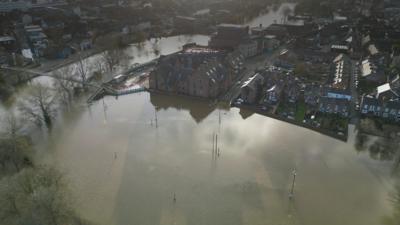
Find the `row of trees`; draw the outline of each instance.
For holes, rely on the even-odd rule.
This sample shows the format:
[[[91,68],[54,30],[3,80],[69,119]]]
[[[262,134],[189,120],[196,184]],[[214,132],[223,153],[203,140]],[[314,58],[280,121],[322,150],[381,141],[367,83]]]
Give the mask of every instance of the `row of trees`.
[[[87,59],[81,59],[73,66],[65,67],[54,73],[55,80],[52,86],[36,83],[29,85],[26,95],[18,101],[18,118],[13,115],[3,118],[0,136],[0,225],[20,225],[29,224],[52,225],[79,225],[89,223],[80,219],[73,209],[73,204],[69,195],[64,177],[58,170],[44,166],[36,166],[33,161],[34,147],[30,137],[24,133],[28,121],[39,127],[46,127],[50,131],[53,125],[55,116],[64,108],[71,109],[78,90],[88,90],[91,80],[89,76],[91,72]],[[123,55],[118,49],[102,53],[97,62],[92,63],[100,73],[112,72],[122,59]]]
[[[30,137],[23,132],[26,128],[27,121],[41,128],[46,128],[51,131],[57,113],[65,109],[71,109],[77,93],[88,90],[93,79],[90,75],[94,72],[102,74],[109,72],[111,74],[122,61],[128,58],[120,48],[112,48],[99,56],[96,61],[92,60],[90,64],[88,59],[80,58],[75,65],[65,67],[53,73],[55,79],[52,86],[36,83],[29,85],[25,96],[18,101],[18,118],[13,115],[7,116],[2,123],[0,138],[0,225],[20,225],[29,224],[52,225],[79,225],[89,223],[80,219],[73,209],[73,203],[70,199],[63,174],[56,170],[45,166],[36,166],[33,161],[34,147]]]
[[[58,110],[63,109],[71,110],[76,96],[80,93],[88,91],[92,83],[102,79],[103,75],[107,73],[112,74],[120,64],[125,65],[130,58],[122,49],[114,48],[100,54],[97,60],[92,60],[89,64],[89,60],[84,58],[80,58],[75,65],[64,67],[53,73],[54,81],[52,87],[37,83],[30,85],[29,90],[26,97],[19,101],[19,109],[26,119],[32,122],[39,127],[45,126],[50,130],[53,124],[53,120]]]

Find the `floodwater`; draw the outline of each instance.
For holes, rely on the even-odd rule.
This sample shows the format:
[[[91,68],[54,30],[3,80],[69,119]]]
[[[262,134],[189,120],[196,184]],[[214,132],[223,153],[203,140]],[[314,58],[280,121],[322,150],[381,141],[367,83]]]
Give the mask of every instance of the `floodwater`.
[[[249,26],[252,27],[256,27],[260,26],[260,23],[263,27],[267,27],[273,23],[282,24],[284,23],[290,25],[303,25],[304,21],[300,20],[288,21],[284,19],[284,10],[286,9],[290,9],[292,13],[293,12],[296,4],[292,3],[282,3],[281,6],[274,11],[273,7],[270,7],[268,13],[259,16],[245,23]]]
[[[211,225],[260,224],[275,225],[279,224],[330,225],[380,225],[384,216],[390,216],[392,207],[389,197],[394,182],[390,176],[390,164],[371,159],[368,155],[355,152],[352,136],[347,144],[312,131],[262,116],[240,111],[235,108],[215,108],[208,103],[191,99],[143,93],[121,97],[117,99],[109,97],[82,111],[80,115],[74,115],[72,121],[66,121],[49,158],[52,163],[66,172],[77,199],[78,209],[87,218],[99,224],[110,225],[200,224]],[[221,155],[213,156],[213,134],[218,134],[218,146]],[[297,171],[293,200],[289,199],[294,167]]]
[[[250,225],[374,225],[383,224],[384,216],[391,216],[394,208],[391,201],[396,181],[391,172],[392,166],[391,162],[374,160],[367,154],[356,151],[354,145],[355,134],[351,131],[349,141],[345,143],[300,127],[234,108],[213,106],[209,103],[187,98],[155,95],[147,93],[140,93],[117,98],[108,97],[88,107],[83,105],[80,110],[66,115],[50,138],[52,147],[40,156],[39,162],[52,164],[64,172],[68,179],[78,210],[83,217],[101,225],[239,225],[243,224]],[[154,59],[159,54],[168,54],[178,50],[182,44],[192,42],[207,44],[208,36],[177,36],[130,46],[126,51],[132,56],[132,63],[141,63]],[[254,25],[272,23],[273,17],[264,16],[253,21]],[[213,134],[218,134],[219,156],[213,152]],[[293,178],[292,170],[297,170],[293,198],[289,199]],[[94,56],[87,60],[96,60]]]

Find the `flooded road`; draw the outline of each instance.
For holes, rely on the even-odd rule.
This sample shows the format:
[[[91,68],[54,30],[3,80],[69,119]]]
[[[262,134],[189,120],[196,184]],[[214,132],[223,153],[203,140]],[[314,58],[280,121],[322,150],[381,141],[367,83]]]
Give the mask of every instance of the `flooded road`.
[[[136,224],[140,225],[169,224],[263,224],[274,225],[278,224],[331,225],[347,224],[372,225],[381,224],[382,217],[391,213],[389,194],[392,190],[392,181],[390,177],[389,164],[370,159],[367,154],[359,154],[354,150],[352,137],[347,144],[308,130],[265,117],[241,112],[237,109],[215,109],[206,102],[198,102],[191,99],[168,97],[143,93],[118,98],[106,98],[104,103],[98,102],[70,121],[65,122],[64,129],[57,139],[55,150],[48,156],[55,165],[65,171],[69,178],[78,202],[80,212],[87,218],[101,224]],[[220,156],[212,157],[212,133],[218,133]],[[288,199],[292,178],[293,167],[298,171],[293,200]]]

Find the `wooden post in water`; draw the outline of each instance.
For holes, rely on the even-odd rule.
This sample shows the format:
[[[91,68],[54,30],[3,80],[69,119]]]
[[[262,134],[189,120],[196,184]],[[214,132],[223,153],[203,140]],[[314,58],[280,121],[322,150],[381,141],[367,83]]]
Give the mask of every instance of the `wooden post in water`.
[[[215,140],[215,136],[213,132],[212,137],[213,135],[212,146],[212,155],[214,158],[214,152],[215,144],[214,146]]]
[[[218,134],[216,134],[216,138],[215,151],[215,155],[217,155],[218,145]]]
[[[221,127],[221,111],[219,109],[219,131]]]
[[[155,123],[157,129],[158,127],[158,121],[157,116],[157,112],[155,109]]]

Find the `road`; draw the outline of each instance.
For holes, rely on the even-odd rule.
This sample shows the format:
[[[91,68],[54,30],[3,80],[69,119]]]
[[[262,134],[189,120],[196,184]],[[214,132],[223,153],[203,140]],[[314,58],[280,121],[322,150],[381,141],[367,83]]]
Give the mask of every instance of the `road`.
[[[358,110],[356,108],[357,104],[358,106],[360,105],[358,92],[357,89],[358,80],[359,72],[357,61],[353,60],[351,60],[351,64],[350,81],[350,89],[352,97],[351,101],[350,110],[350,119],[351,117],[350,123],[355,124],[357,124],[359,118],[358,114]]]

